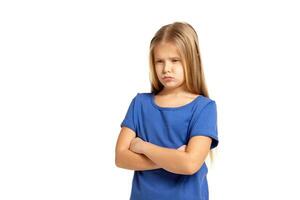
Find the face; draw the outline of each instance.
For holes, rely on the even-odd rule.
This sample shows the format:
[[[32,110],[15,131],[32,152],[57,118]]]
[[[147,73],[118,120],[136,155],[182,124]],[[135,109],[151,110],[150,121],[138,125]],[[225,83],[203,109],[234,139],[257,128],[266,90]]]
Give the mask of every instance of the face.
[[[184,79],[184,72],[183,61],[176,46],[171,43],[159,43],[154,49],[154,60],[155,70],[159,80],[164,86],[164,89],[171,90],[175,89],[178,90],[183,89],[185,80]],[[165,77],[172,77],[170,78],[166,78],[165,80]]]

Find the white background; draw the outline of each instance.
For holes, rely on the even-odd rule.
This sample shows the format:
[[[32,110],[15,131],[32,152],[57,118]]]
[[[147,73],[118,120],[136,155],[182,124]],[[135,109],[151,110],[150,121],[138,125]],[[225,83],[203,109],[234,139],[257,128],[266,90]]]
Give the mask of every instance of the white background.
[[[300,130],[299,125],[299,69],[300,65],[299,56],[300,51],[299,8],[295,1],[231,1],[106,1],[1,1],[0,6],[0,200],[21,199],[39,200],[94,199],[129,199],[133,171],[117,168],[114,163],[114,149],[120,126],[132,98],[139,92],[150,92],[148,62],[148,51],[150,40],[156,31],[163,25],[177,21],[185,21],[191,24],[198,33],[203,64],[210,97],[216,101],[218,109],[219,146],[214,166],[209,168],[208,178],[211,200],[300,199],[299,188],[299,149],[298,142]]]

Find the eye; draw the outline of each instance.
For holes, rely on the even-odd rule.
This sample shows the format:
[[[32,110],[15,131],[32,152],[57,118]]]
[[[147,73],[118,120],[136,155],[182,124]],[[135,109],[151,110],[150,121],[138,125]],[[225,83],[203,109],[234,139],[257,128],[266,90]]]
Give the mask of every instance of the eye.
[[[157,60],[156,63],[162,63],[162,60]]]
[[[177,59],[173,59],[172,62],[178,62],[181,61]]]

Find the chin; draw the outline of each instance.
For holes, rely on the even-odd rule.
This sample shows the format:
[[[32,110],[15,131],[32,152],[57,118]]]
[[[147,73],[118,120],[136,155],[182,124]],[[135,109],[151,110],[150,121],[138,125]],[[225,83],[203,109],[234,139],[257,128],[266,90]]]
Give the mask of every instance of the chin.
[[[171,89],[179,87],[180,86],[175,85],[171,84],[173,85],[169,84],[164,84],[164,87],[167,88]]]

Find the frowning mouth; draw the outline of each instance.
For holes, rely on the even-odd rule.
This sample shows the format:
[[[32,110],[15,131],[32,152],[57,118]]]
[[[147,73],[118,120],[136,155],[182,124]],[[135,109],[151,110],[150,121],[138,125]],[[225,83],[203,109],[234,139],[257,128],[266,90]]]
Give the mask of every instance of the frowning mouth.
[[[163,77],[163,80],[167,81],[171,81],[175,79],[173,77],[165,76],[167,77]]]
[[[174,78],[171,76],[164,76],[163,79],[166,78]]]

